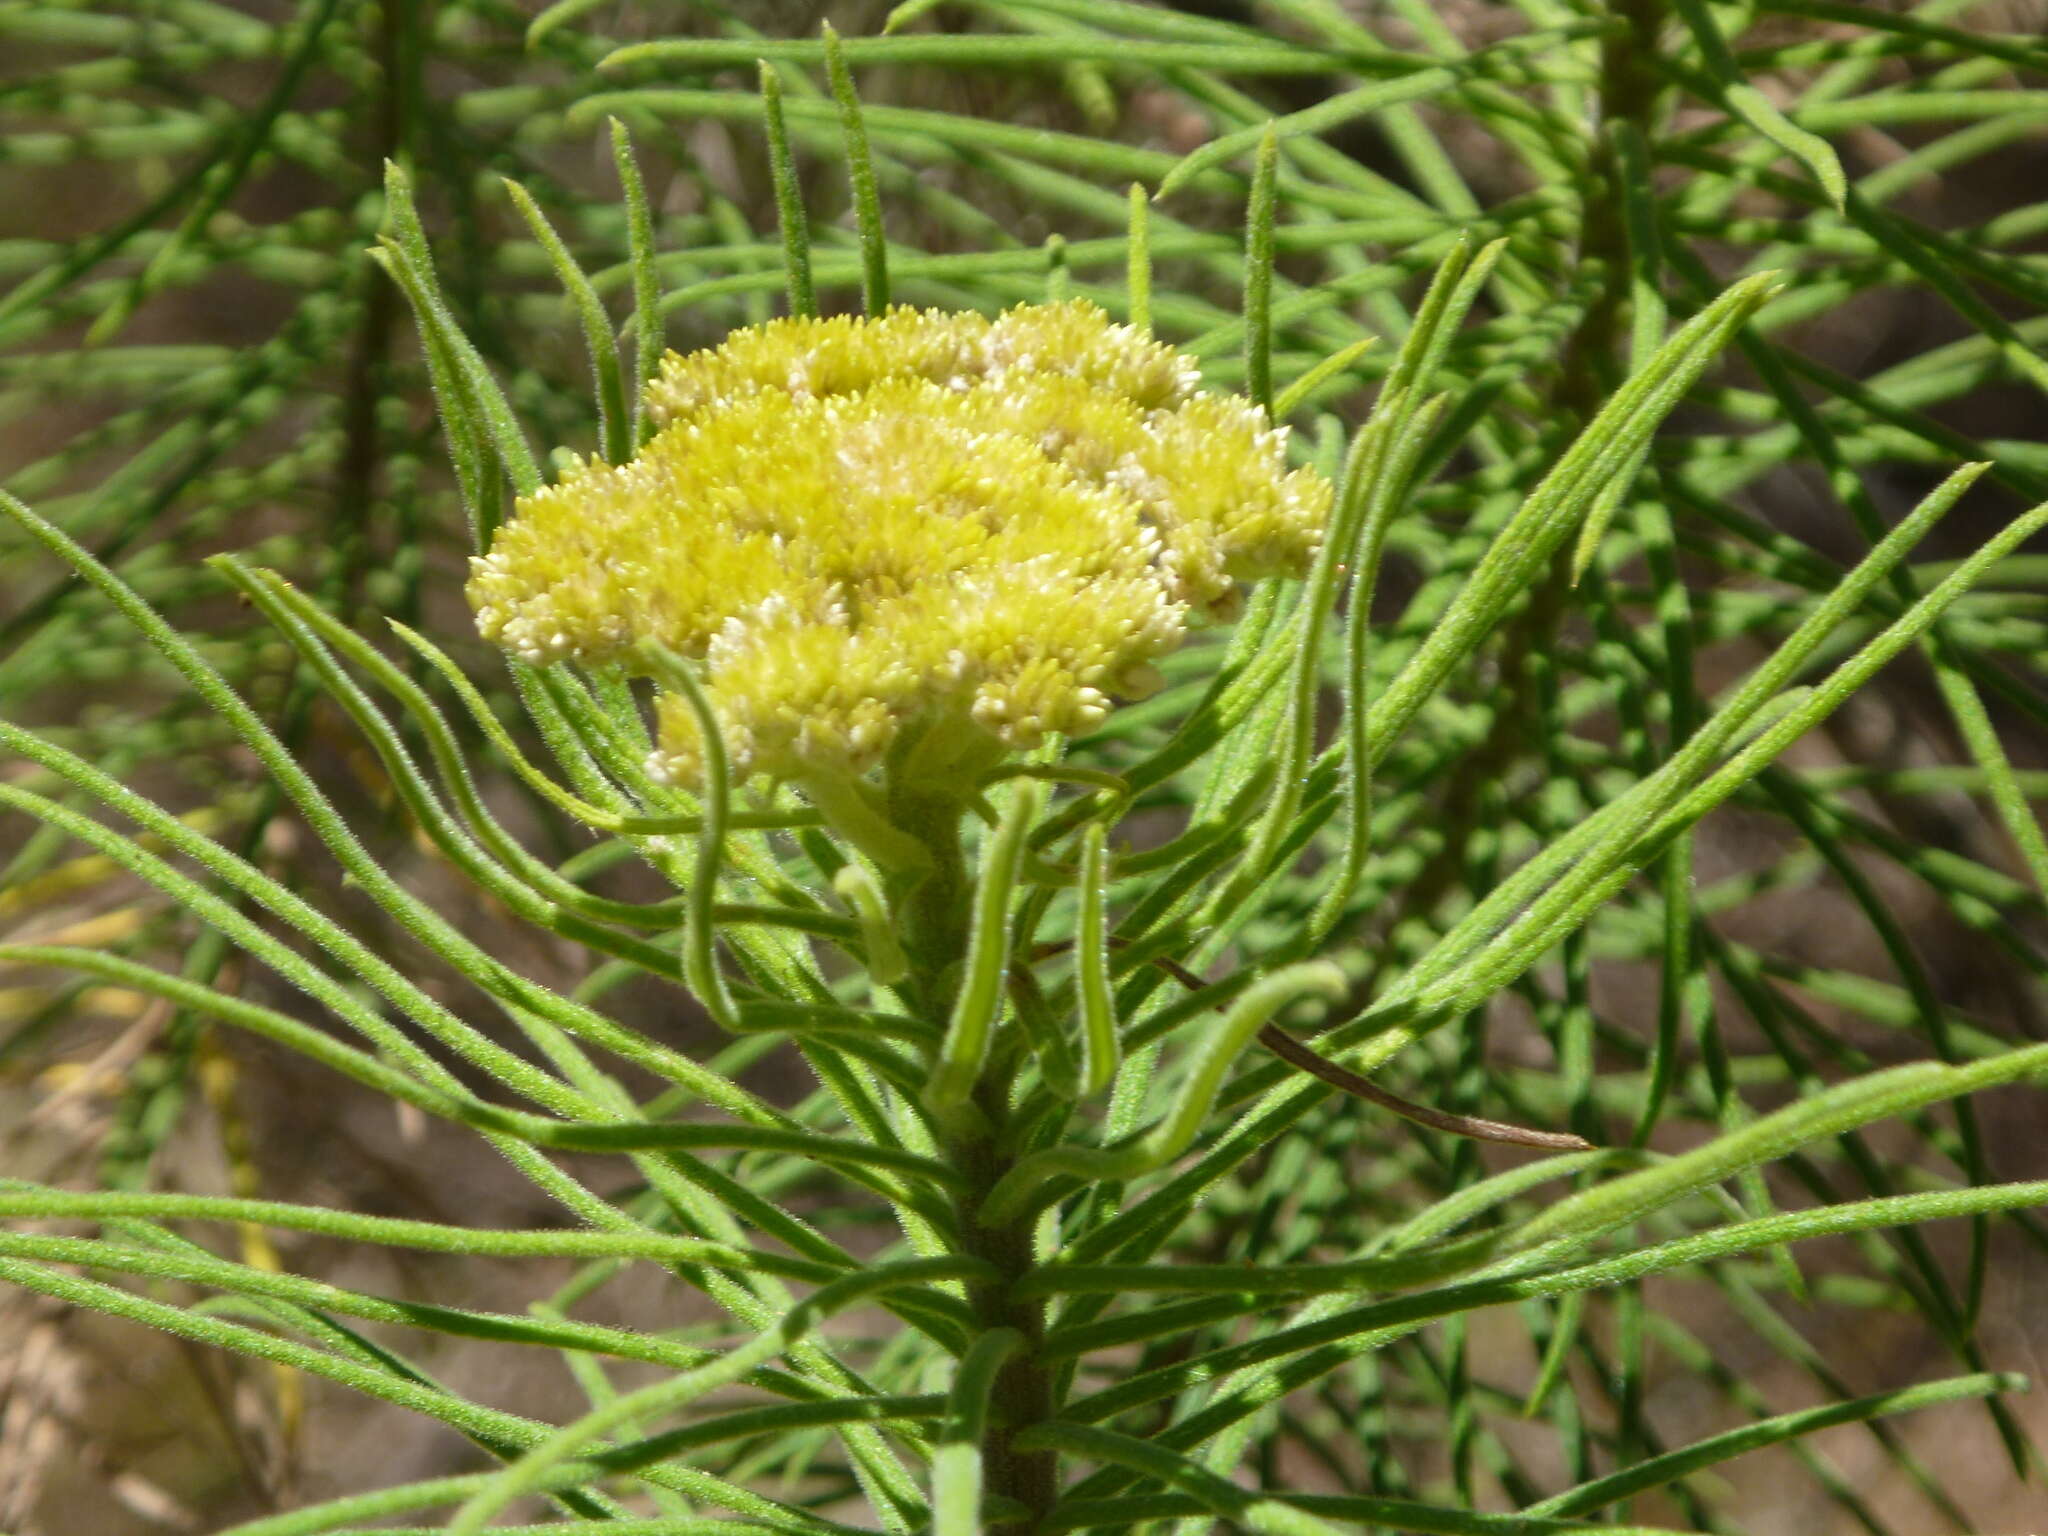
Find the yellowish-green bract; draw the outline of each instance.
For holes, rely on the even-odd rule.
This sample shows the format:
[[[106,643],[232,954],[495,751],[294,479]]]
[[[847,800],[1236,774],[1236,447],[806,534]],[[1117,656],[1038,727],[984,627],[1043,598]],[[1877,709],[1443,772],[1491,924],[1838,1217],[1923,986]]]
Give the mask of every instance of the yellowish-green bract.
[[[736,774],[807,781],[865,773],[912,721],[976,735],[997,754],[1095,727],[1115,699],[1141,696],[1158,684],[1153,662],[1180,643],[1189,618],[1227,614],[1243,581],[1307,570],[1327,519],[1332,490],[1320,474],[1286,467],[1285,436],[1247,399],[1198,392],[1193,361],[1082,301],[1019,306],[998,317],[897,307],[876,318],[784,319],[734,333],[715,349],[667,357],[645,400],[660,429],[628,464],[575,463],[561,482],[525,497],[475,566],[467,589],[483,634],[527,662],[632,663],[642,640],[697,659]],[[680,697],[663,696],[655,773],[691,785],[702,771],[696,718]]]

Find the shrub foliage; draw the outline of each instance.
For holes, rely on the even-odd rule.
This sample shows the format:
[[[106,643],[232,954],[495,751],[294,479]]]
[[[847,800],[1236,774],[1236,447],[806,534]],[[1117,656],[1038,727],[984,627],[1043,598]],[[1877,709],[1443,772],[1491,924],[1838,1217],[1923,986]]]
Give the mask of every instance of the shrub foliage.
[[[1994,1256],[2040,1265],[2047,1191],[1972,1096],[2039,1093],[2048,852],[2039,819],[2047,450],[2023,436],[2047,389],[2043,204],[1998,192],[2009,156],[2041,153],[2048,53],[2015,6],[1704,0],[1268,1],[1237,16],[1103,0],[913,1],[841,38],[758,30],[773,7],[314,0],[293,7],[112,0],[0,8],[0,39],[32,62],[5,92],[0,167],[48,225],[0,245],[10,468],[0,706],[13,1005],[0,1060],[52,1059],[107,1011],[157,1021],[85,1155],[0,1186],[0,1283],[272,1365],[277,1404],[332,1382],[466,1440],[461,1470],[245,1519],[236,1536],[394,1528],[703,1533],[1243,1528],[1262,1533],[1736,1529],[1757,1513],[1722,1464],[1774,1445],[1848,1528],[1894,1519],[1810,1437],[1846,1425],[1957,1529],[1969,1500],[1892,1418],[1965,1399],[2022,1480],[2037,1456],[1981,1327]],[[662,358],[787,313],[1002,312],[1052,300],[1159,337],[1288,432],[1291,484],[1336,487],[1313,567],[1261,581],[1110,691],[1150,697],[942,752],[907,727],[870,778],[806,775],[798,731],[773,782],[737,777],[693,656],[503,657],[473,637],[463,564],[512,519],[661,447]],[[249,1060],[252,1036],[468,1136],[527,1180],[554,1220],[507,1230],[276,1199],[208,1065]],[[291,1273],[271,1243],[293,1232],[506,1268],[530,1306],[433,1305]],[[556,1351],[582,1406],[491,1403],[436,1379],[433,1350]],[[1878,1383],[1807,1336],[1815,1317],[1899,1317],[1949,1363]],[[227,1136],[227,1194],[170,1155],[205,1133]],[[681,784],[650,774],[650,692],[654,675]],[[1189,480],[1235,461],[1209,437],[1187,448]]]

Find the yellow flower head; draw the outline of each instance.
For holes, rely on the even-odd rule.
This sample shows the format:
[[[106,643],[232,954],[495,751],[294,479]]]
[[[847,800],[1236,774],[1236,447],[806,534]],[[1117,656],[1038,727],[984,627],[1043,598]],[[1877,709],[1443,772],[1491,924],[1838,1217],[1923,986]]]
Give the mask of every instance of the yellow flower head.
[[[1332,494],[1324,478],[1285,466],[1285,436],[1246,400],[1196,393],[1193,362],[1082,302],[1020,306],[998,317],[896,308],[877,318],[788,319],[733,333],[719,348],[667,357],[646,401],[661,430],[626,465],[576,464],[562,481],[524,498],[474,566],[468,589],[482,634],[530,663],[628,661],[644,639],[701,660],[704,687],[738,774],[804,779],[866,772],[912,719],[972,725],[1010,750],[1094,727],[1117,697],[1139,696],[1157,684],[1152,662],[1179,644],[1188,615],[1227,612],[1238,581],[1305,571],[1319,541]],[[662,698],[657,773],[687,783],[699,777],[701,748],[694,716],[679,698]]]

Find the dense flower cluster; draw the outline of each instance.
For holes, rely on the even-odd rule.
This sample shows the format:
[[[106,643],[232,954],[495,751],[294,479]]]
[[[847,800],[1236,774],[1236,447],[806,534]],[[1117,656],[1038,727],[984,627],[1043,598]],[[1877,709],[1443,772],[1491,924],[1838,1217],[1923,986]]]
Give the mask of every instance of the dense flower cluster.
[[[628,464],[576,464],[559,483],[526,497],[474,567],[468,590],[483,634],[530,663],[627,661],[647,638],[702,661],[704,686],[738,772],[797,779],[865,772],[912,719],[969,722],[1011,750],[1095,726],[1114,697],[1139,696],[1157,683],[1151,662],[1179,644],[1188,615],[1227,611],[1239,581],[1306,569],[1326,520],[1331,489],[1319,474],[1286,468],[1285,435],[1246,400],[1197,393],[1191,360],[1081,302],[1021,306],[998,317],[896,308],[877,318],[789,319],[735,333],[717,348],[667,359],[646,400],[661,429]],[[696,720],[678,698],[663,699],[657,772],[688,783],[700,772]]]

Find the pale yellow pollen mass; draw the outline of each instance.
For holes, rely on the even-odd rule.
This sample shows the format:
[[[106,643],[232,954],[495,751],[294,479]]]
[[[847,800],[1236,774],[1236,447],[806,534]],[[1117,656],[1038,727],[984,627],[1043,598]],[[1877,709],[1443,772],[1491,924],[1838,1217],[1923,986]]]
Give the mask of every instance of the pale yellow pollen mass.
[[[1285,435],[1246,400],[1198,393],[1192,360],[1078,301],[1018,307],[998,317],[896,308],[877,318],[787,319],[736,332],[717,348],[666,358],[646,400],[661,429],[626,465],[576,464],[560,482],[525,497],[473,568],[468,590],[483,635],[530,663],[631,661],[645,639],[695,659],[736,773],[797,780],[867,772],[911,720],[942,721],[1015,750],[1094,728],[1113,705],[1157,686],[1154,662],[1180,643],[1188,619],[1230,612],[1238,581],[1305,573],[1321,537],[1332,493],[1320,474],[1287,468]],[[661,698],[656,772],[693,783],[702,769],[696,718],[679,698]]]

